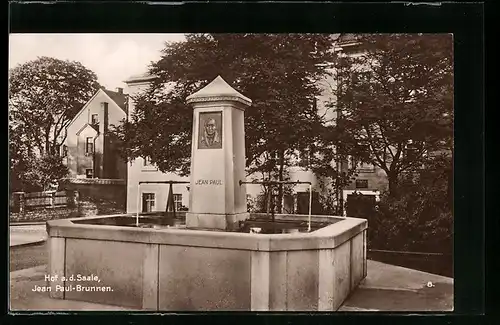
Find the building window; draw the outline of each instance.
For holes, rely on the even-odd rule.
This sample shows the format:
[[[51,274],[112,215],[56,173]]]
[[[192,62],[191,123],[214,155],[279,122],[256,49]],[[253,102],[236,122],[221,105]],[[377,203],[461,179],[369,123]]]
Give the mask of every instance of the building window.
[[[100,123],[99,122],[98,114],[92,114],[91,117],[91,123],[92,125],[96,125]]]
[[[181,210],[183,206],[182,205],[182,194],[173,194],[175,210],[178,211],[180,211]]]
[[[86,178],[93,178],[93,169],[86,169]]]
[[[143,166],[146,167],[150,167],[152,166],[151,159],[148,157],[144,157],[143,160]]]
[[[412,161],[414,161],[416,159],[417,155],[417,149],[413,147],[407,147],[405,150],[405,155],[407,160]]]
[[[410,140],[406,146],[404,153],[405,156],[408,161],[412,161],[416,160],[418,156],[420,151],[423,147],[423,143],[421,142],[414,141]]]
[[[88,137],[86,138],[86,142],[85,153],[88,154],[93,153],[93,139],[92,137]]]
[[[152,162],[150,157],[143,157],[142,166],[143,167],[141,167],[143,171],[158,171],[158,168]]]
[[[284,195],[283,202],[283,213],[292,214],[294,213],[295,209],[295,199],[293,195]]]
[[[357,189],[366,188],[368,188],[368,180],[364,179],[359,179],[355,181],[355,185]]]
[[[155,206],[155,194],[153,193],[143,193],[142,196],[142,212],[152,212]]]
[[[296,199],[293,205],[296,206],[296,214],[309,214],[309,208],[311,207],[311,214],[319,214],[320,207],[319,200],[319,193],[314,191],[312,193],[308,192],[297,192]],[[310,207],[310,199],[312,199],[311,205]]]
[[[68,150],[66,145],[63,145],[62,148],[61,155],[64,159],[65,156],[66,158],[68,154]]]

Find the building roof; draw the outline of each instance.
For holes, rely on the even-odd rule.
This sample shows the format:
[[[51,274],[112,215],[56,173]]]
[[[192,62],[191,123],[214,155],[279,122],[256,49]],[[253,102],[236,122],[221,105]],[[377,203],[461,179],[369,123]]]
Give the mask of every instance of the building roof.
[[[141,82],[150,81],[156,78],[158,76],[153,75],[148,72],[147,72],[139,74],[129,77],[127,80],[123,81],[128,84],[130,83]]]
[[[86,178],[62,178],[64,179],[60,179],[59,183],[64,185],[65,184],[96,184],[115,185],[124,185],[126,184],[126,180],[122,179],[108,179]]]
[[[124,113],[128,115],[127,95],[116,92],[102,88],[99,88],[94,94],[86,103],[81,110],[77,113],[66,127],[67,129],[70,125],[74,124],[73,123],[80,115],[86,109],[90,102],[92,102],[101,91],[105,93],[108,98],[109,98],[119,106],[124,112]]]
[[[340,51],[348,53],[356,53],[361,51],[361,43],[359,39],[359,34],[346,33],[344,34],[339,34],[341,35],[337,38],[335,47],[335,51]]]
[[[127,100],[127,95],[117,92],[106,89],[102,89],[125,113],[128,113]]]
[[[88,127],[92,128],[93,129],[98,133],[96,134],[99,134],[99,130],[97,126],[87,123],[85,123],[80,129],[80,130],[76,132],[76,135],[78,135],[84,130]]]
[[[357,41],[357,36],[356,34],[348,33],[343,33],[345,34],[340,34],[338,41],[340,44],[345,43],[352,43]]]

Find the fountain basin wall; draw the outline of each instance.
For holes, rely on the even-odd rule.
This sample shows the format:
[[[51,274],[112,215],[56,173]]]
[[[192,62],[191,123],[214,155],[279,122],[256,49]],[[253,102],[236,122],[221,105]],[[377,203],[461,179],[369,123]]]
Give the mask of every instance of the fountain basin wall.
[[[76,219],[56,220],[47,222],[49,241],[49,275],[58,277],[47,283],[52,298],[77,300],[130,307],[136,309],[167,311],[213,311],[220,310],[267,311],[335,311],[366,275],[366,237],[367,221],[363,219],[327,217],[337,222],[309,233],[277,234],[252,234],[231,232],[178,229],[157,229],[89,224],[78,224]],[[87,221],[117,217],[116,216],[83,218]],[[313,216],[312,220],[325,218],[325,216]],[[308,218],[294,215],[293,218]]]

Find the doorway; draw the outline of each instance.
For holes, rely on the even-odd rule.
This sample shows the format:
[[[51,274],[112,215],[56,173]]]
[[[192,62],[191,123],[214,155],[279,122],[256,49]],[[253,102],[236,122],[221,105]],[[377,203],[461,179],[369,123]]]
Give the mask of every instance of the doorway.
[[[310,196],[309,192],[297,192],[297,214],[309,214],[309,204]],[[319,214],[320,207],[319,202],[319,193],[317,192],[312,192],[312,201],[311,214]]]
[[[368,195],[357,192],[347,195],[346,208],[346,216],[351,217],[365,219],[369,220],[373,216],[375,212],[376,200],[376,195]]]

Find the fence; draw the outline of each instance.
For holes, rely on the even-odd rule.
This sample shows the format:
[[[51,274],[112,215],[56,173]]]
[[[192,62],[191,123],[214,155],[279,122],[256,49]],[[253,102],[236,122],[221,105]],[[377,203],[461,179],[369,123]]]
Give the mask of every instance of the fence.
[[[85,201],[85,200],[97,202],[102,201],[112,201],[116,203],[115,208],[124,212],[126,208],[127,186],[125,180],[115,179],[61,179],[59,182],[59,189],[67,191],[78,191],[80,196],[80,200]]]
[[[78,202],[78,192],[74,191],[48,191],[44,192],[35,192],[31,193],[17,192],[13,193],[10,203],[11,212],[22,213],[36,209],[45,208],[67,207],[71,208],[76,206]]]

